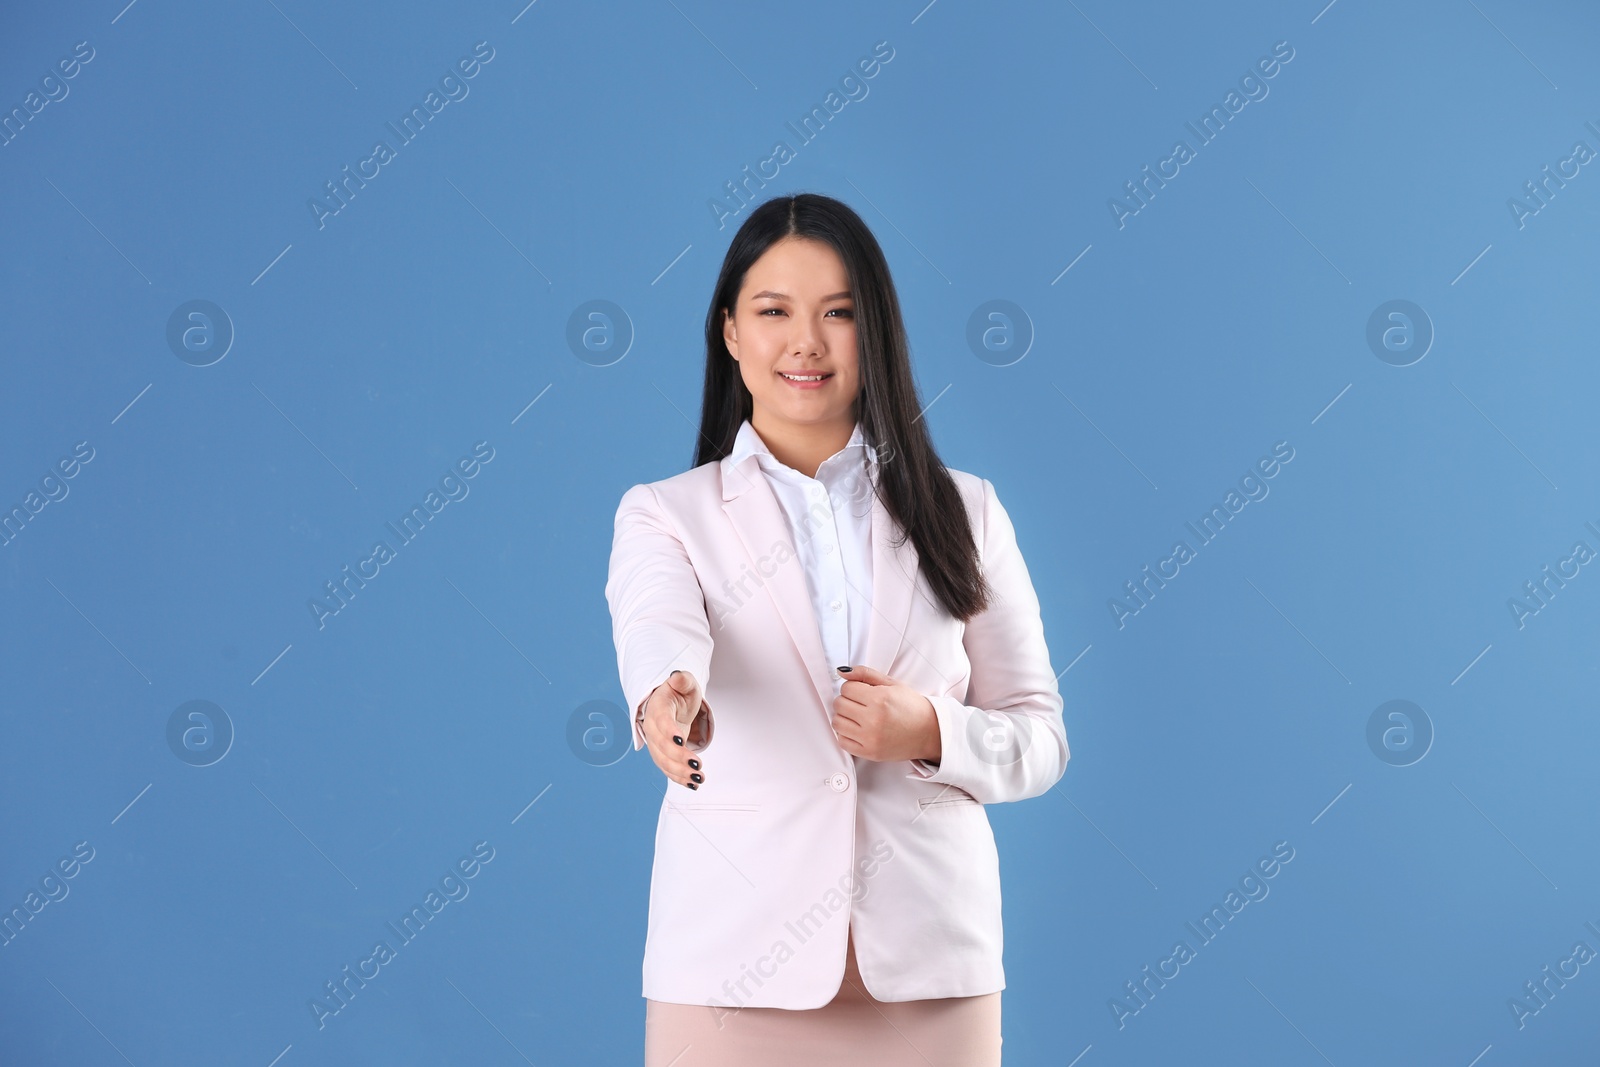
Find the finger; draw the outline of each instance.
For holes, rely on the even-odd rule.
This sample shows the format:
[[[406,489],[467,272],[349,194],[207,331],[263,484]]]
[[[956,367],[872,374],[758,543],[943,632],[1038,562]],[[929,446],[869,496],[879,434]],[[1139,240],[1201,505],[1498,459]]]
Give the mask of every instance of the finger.
[[[700,769],[702,765],[697,757],[685,757],[680,773],[683,779],[682,784],[697,789],[705,780],[704,771]]]
[[[851,665],[851,669],[847,672],[841,672],[840,676],[852,680],[860,681],[870,685],[896,684],[893,679],[881,672],[871,667],[863,665]]]
[[[686,732],[684,746],[672,746],[668,757],[684,784],[704,784],[704,761],[698,747],[691,743]]]
[[[673,744],[670,738],[663,743],[661,738],[670,736],[666,733],[674,728],[670,720],[667,724],[653,723],[647,718],[647,742],[652,742],[652,755],[658,766],[669,779],[695,790],[705,781],[704,766],[698,751]]]
[[[699,688],[698,680],[686,672],[680,670],[672,673],[668,679],[668,687],[677,694],[685,697],[697,692]]]
[[[669,767],[668,776],[679,784],[696,790],[705,780],[705,773],[700,769],[702,765],[696,756],[685,756],[678,759],[669,761]]]
[[[865,704],[872,691],[871,684],[852,679],[844,682],[840,689],[839,696],[853,705],[860,706]]]
[[[669,780],[692,789],[697,789],[706,779],[698,756],[688,755],[677,755],[683,751],[674,749],[673,753],[667,753],[656,750],[652,753],[659,768]]]

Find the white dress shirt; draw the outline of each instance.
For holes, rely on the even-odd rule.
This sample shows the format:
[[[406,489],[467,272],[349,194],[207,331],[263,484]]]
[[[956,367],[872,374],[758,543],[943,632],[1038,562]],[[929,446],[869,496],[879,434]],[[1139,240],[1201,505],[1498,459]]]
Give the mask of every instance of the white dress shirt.
[[[863,664],[867,627],[872,614],[872,498],[879,466],[858,422],[844,448],[820,462],[814,479],[784,464],[773,455],[748,418],[739,429],[730,456],[735,462],[753,453],[784,513],[806,581],[837,696],[846,678],[831,669],[836,666],[861,664],[883,671],[887,664]],[[929,775],[937,770],[937,764],[915,759],[912,764]]]

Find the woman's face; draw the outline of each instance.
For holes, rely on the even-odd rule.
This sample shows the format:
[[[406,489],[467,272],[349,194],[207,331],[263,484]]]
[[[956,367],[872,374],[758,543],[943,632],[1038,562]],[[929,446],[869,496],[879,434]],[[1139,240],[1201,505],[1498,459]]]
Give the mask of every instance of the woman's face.
[[[846,270],[838,254],[826,243],[792,236],[776,241],[747,271],[731,317],[724,311],[724,338],[729,352],[739,363],[741,376],[753,399],[753,422],[759,427],[778,428],[780,424],[809,425],[836,423],[855,425],[855,400],[859,390],[856,325]],[[784,375],[824,376],[821,381],[793,382]]]

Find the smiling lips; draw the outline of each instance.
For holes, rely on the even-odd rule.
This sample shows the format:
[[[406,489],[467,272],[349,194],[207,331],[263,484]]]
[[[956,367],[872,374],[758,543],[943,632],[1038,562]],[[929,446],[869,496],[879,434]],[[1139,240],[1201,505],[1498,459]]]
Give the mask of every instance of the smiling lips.
[[[803,389],[820,387],[825,381],[833,376],[832,372],[812,372],[804,374],[792,374],[788,372],[779,371],[780,376],[792,386]]]

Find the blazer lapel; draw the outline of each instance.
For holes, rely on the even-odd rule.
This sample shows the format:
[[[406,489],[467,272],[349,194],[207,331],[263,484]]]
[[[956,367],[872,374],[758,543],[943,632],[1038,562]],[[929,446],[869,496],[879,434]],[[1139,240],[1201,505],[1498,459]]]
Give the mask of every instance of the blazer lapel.
[[[871,495],[873,572],[871,602],[871,616],[868,622],[864,655],[865,665],[887,674],[904,641],[918,572],[919,556],[909,536],[897,547],[892,540],[902,532],[875,492]]]
[[[804,571],[787,521],[754,456],[737,466],[726,457],[721,462],[722,506],[743,548],[750,572],[770,597],[791,639],[787,646],[800,659],[816,691],[823,714],[831,721],[836,675],[833,664],[827,662]],[[874,492],[871,499],[872,581],[864,663],[886,673],[904,640],[919,558],[909,538],[897,548],[892,542],[900,530]],[[775,562],[779,553],[788,556],[782,563]]]

